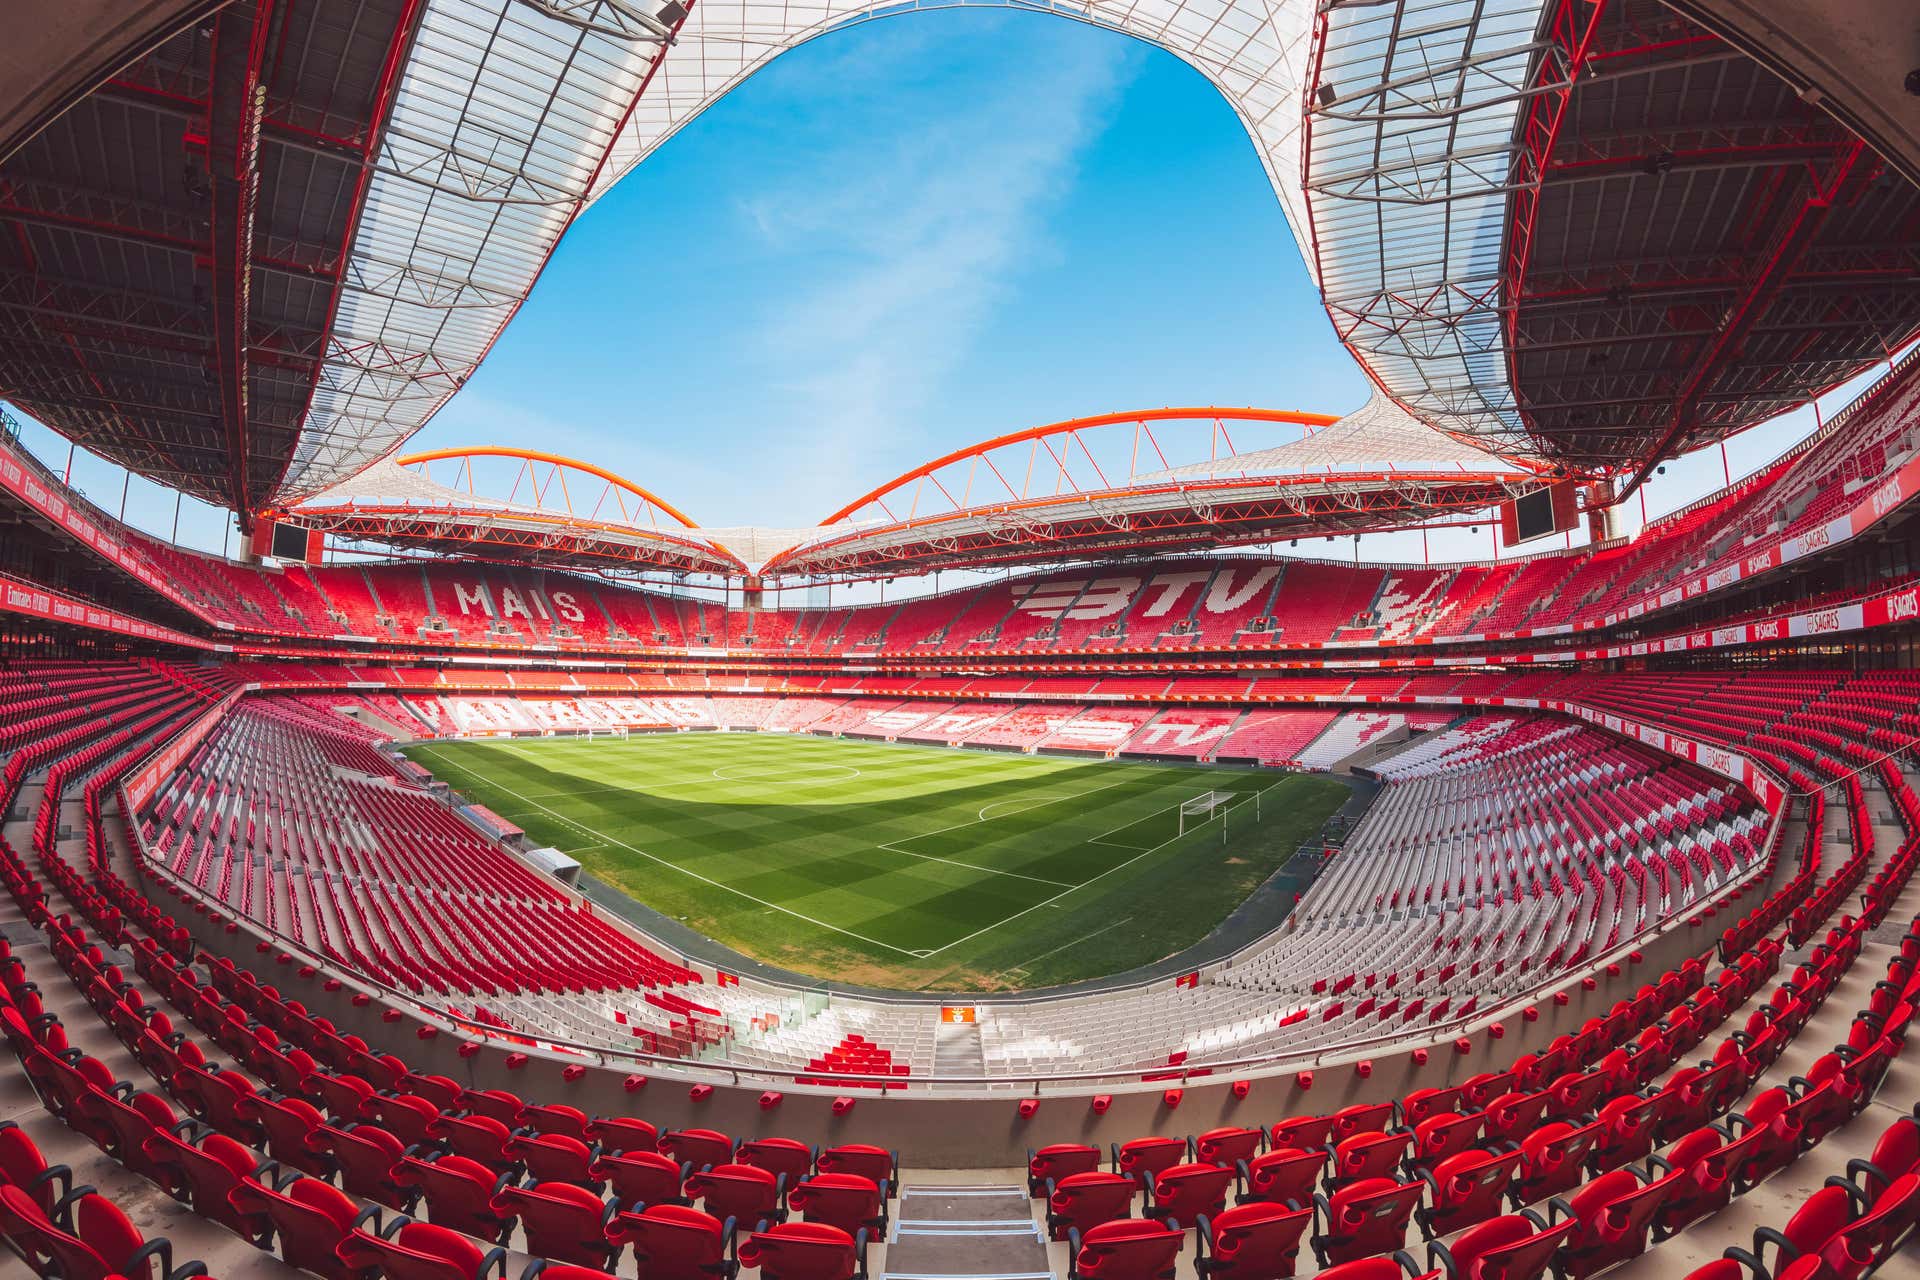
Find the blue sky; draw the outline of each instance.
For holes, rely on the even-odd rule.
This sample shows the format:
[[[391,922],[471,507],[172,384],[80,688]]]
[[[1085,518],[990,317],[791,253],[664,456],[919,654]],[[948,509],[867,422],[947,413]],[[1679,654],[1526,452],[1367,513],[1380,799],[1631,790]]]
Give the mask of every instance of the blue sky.
[[[625,473],[708,524],[810,525],[872,486],[949,449],[1026,426],[1100,412],[1176,404],[1252,405],[1343,412],[1365,400],[1365,379],[1335,340],[1250,141],[1217,91],[1173,56],[1103,30],[1033,13],[957,8],[871,22],[828,35],[782,57],[685,129],[581,217],[483,369],[414,442],[415,447],[514,443],[583,457]],[[1719,452],[1673,463],[1646,498],[1654,515],[1720,485]],[[1807,411],[1749,433],[1730,449],[1736,478],[1778,453],[1812,425]],[[172,526],[174,495],[135,481],[127,510],[133,523],[166,535]],[[180,541],[218,550],[226,533],[222,513],[186,502]],[[119,508],[119,470],[81,455],[74,480],[111,511]],[[1361,550],[1369,559],[1420,559],[1419,534],[1370,537]],[[1486,538],[1435,534],[1435,559],[1488,555]],[[39,428],[28,444],[59,468],[66,444]]]
[[[437,445],[489,440],[532,429],[555,448],[605,461],[709,523],[812,524],[867,488],[949,448],[1026,426],[1102,411],[1182,402],[1348,408],[1364,398],[1362,379],[1340,355],[1251,144],[1222,98],[1194,71],[1164,53],[1107,32],[1040,15],[979,10],[931,12],[866,24],[819,39],[781,58],[672,140],[580,219],[490,362],[422,437]]]

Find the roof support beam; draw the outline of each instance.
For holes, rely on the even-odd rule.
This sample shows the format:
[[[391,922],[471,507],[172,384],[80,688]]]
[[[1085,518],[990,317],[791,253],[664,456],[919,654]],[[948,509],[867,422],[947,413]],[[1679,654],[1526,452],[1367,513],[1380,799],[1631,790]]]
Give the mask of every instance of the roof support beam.
[[[252,7],[234,6],[218,15],[213,45],[211,94],[208,113],[207,160],[212,189],[213,309],[217,380],[221,400],[224,436],[229,450],[227,496],[244,533],[250,528],[255,501],[251,486],[248,336],[255,218],[260,181],[260,148],[265,96],[264,63],[278,24],[280,0],[254,0]]]
[[[1865,144],[1855,141],[1822,173],[1814,174],[1813,189],[1804,202],[1785,219],[1715,339],[1699,360],[1677,397],[1670,424],[1616,497],[1622,502],[1649,477],[1676,440],[1692,426],[1699,401],[1727,363],[1741,348],[1745,338],[1767,306],[1792,273],[1866,152]]]
[[[1606,0],[1549,0],[1543,15],[1546,50],[1537,58],[1533,76],[1552,87],[1527,101],[1516,120],[1516,150],[1504,249],[1505,268],[1500,278],[1500,307],[1508,383],[1523,423],[1527,418],[1527,407],[1521,395],[1519,368],[1518,300],[1523,291],[1533,249],[1543,187],[1574,88],[1584,71],[1606,8]]]

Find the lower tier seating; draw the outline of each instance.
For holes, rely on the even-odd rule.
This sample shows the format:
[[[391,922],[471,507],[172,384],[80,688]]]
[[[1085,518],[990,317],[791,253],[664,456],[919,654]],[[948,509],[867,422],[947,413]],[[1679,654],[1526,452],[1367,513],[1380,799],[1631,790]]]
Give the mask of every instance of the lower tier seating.
[[[0,845],[9,940],[0,946],[0,1028],[22,1069],[1,1085],[15,1121],[0,1131],[0,1235],[39,1275],[203,1275],[212,1257],[225,1275],[432,1276],[696,1277],[882,1274],[905,1161],[888,1149],[660,1128],[633,1113],[592,1117],[552,1101],[468,1089],[340,1035],[251,972],[195,951],[185,931],[125,877],[134,869],[102,809],[112,782],[205,701],[138,713],[101,716],[82,746],[7,779],[4,812],[35,787]],[[1920,1211],[1914,1065],[1904,1053],[1920,982],[1920,928],[1909,878],[1920,855],[1920,801],[1901,772],[1884,764],[1869,778],[1892,824],[1869,817],[1865,787],[1839,778],[1833,805],[1804,801],[1771,854],[1753,907],[1723,932],[1718,960],[1689,959],[1574,1032],[1466,1079],[1324,1114],[1248,1115],[1246,1125],[1187,1135],[1172,1127],[1103,1149],[1068,1145],[1030,1153],[1031,1191],[1059,1274],[1147,1279],[1196,1260],[1234,1263],[1243,1275],[1510,1277],[1667,1276],[1860,1275],[1900,1259]],[[1473,723],[1404,766],[1404,779],[1442,777],[1559,741]],[[847,1031],[822,1060],[864,1044]]]

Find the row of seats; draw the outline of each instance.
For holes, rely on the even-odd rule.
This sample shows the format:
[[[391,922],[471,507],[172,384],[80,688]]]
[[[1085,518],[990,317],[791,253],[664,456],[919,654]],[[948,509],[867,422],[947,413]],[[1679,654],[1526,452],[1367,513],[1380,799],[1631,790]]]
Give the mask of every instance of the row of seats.
[[[1811,963],[1795,974],[1794,989],[1784,1003],[1769,1004],[1768,1010],[1757,1011],[1755,1017],[1766,1014],[1758,1028],[1758,1035],[1749,1035],[1747,1045],[1741,1046],[1737,1040],[1728,1041],[1739,1048],[1739,1052],[1727,1049],[1725,1043],[1710,1064],[1709,1071],[1749,1062],[1772,1061],[1800,1024],[1804,1026],[1803,1006],[1808,1014],[1818,1003],[1818,996],[1808,994],[1832,989],[1827,974],[1841,972],[1857,953],[1859,935],[1877,921],[1869,915],[1854,921],[1843,921],[1839,932],[1829,931],[1821,952]],[[178,954],[171,954],[171,965],[158,958],[167,954],[151,934],[136,951],[145,967],[140,970],[142,977],[157,991],[167,996],[178,1008],[198,1006],[200,1017],[194,1020],[194,1027],[210,1037],[216,1032],[231,1039],[232,1044],[245,1048],[249,1042],[238,1037],[252,1021],[246,1011],[248,1007],[239,997],[241,992],[251,990],[260,1000],[260,1008],[267,1009],[265,993],[260,991],[260,983],[239,971],[221,965],[209,973],[215,984],[225,981],[231,992],[231,996],[214,986],[215,995],[205,999],[207,985],[200,982],[186,966],[180,964]],[[1526,1064],[1526,1069],[1533,1073],[1532,1083],[1548,1086],[1549,1104],[1553,1103],[1554,1085],[1568,1072],[1562,1072],[1550,1079],[1543,1078],[1543,1073],[1569,1064],[1590,1062],[1593,1055],[1604,1049],[1608,1054],[1618,1050],[1625,1051],[1624,1046],[1633,1036],[1636,1023],[1661,1005],[1663,999],[1655,987],[1641,1013],[1636,1013],[1631,1007],[1619,1011],[1619,1021],[1595,1027],[1583,1046],[1574,1037],[1555,1054],[1550,1066],[1544,1066],[1537,1062]],[[162,930],[164,935],[172,938],[174,947],[179,948],[185,943],[176,926],[168,930],[166,921],[151,904],[137,898],[125,885],[119,886],[125,896],[117,899],[121,904],[119,908],[113,907],[108,899],[75,878],[62,881],[63,891],[68,892],[80,903],[91,902],[109,924],[122,919],[139,918]],[[1122,1228],[1118,1231],[1106,1231],[1097,1239],[1093,1238],[1094,1232],[1108,1226],[1102,1223],[1083,1232],[1076,1255],[1094,1250],[1087,1263],[1075,1263],[1084,1269],[1101,1265],[1096,1260],[1100,1258],[1126,1256],[1123,1252],[1102,1253],[1118,1238],[1141,1239],[1163,1238],[1170,1232],[1184,1242],[1187,1233],[1143,1217],[1139,1223]],[[1379,1133],[1389,1147],[1394,1139],[1408,1136],[1389,1132],[1387,1126],[1401,1128],[1410,1117],[1421,1117],[1415,1125],[1417,1141],[1419,1126],[1438,1120],[1444,1123],[1429,1132],[1429,1136],[1446,1130],[1445,1114],[1458,1114],[1459,1102],[1454,1112],[1439,1110],[1428,1100],[1404,1099],[1392,1115],[1377,1118],[1385,1124],[1379,1129],[1350,1133],[1347,1138],[1358,1137],[1364,1133]],[[381,1060],[367,1053],[364,1047],[356,1047],[349,1043],[334,1043],[341,1039],[335,1036],[332,1040],[316,1039],[315,1043],[329,1048],[333,1053],[342,1054],[354,1073],[368,1073],[363,1079],[371,1092],[350,1088],[345,1091],[359,1099],[362,1106],[368,1105],[369,1096],[378,1096],[380,1090],[373,1087],[373,1081],[380,1079],[380,1067],[374,1065]],[[231,1071],[208,1072],[203,1069],[196,1072],[188,1072],[184,1063],[167,1078],[176,1081],[186,1077],[181,1086],[190,1096],[197,1099],[208,1117],[217,1114],[225,1119],[226,1112],[217,1109],[225,1105],[221,1093],[211,1091],[216,1087],[207,1083]],[[1870,1051],[1892,1048],[1891,1040],[1896,1037],[1887,1029],[1891,1024],[1888,1020],[1899,1012],[1898,1007],[1912,978],[1911,963],[1904,972],[1890,971],[1889,984],[1883,997],[1890,1002],[1879,1016],[1879,1039],[1860,1046]],[[1840,1069],[1850,1065],[1842,1055],[1835,1055],[1840,1061],[1819,1080],[1809,1080],[1815,1087],[1780,1109],[1787,1112],[1798,1102],[1831,1090],[1843,1095],[1848,1093],[1847,1084],[1872,1080],[1866,1065],[1850,1074]],[[1912,844],[1910,840],[1903,843],[1902,850],[1884,866],[1870,888],[1869,901],[1878,903],[1888,900],[1890,893],[1898,888],[1910,870]],[[1716,987],[1709,1003],[1724,1012],[1736,1007],[1747,995],[1736,985],[1730,986],[1723,982]],[[1646,1048],[1642,1041],[1634,1040],[1635,1049],[1626,1055],[1626,1061],[1632,1068],[1632,1075],[1637,1079],[1640,1070],[1651,1068],[1645,1065],[1658,1059],[1647,1058],[1642,1062],[1642,1055],[1657,1051]],[[1592,1085],[1568,1082],[1558,1087],[1562,1105],[1577,1102]],[[82,958],[97,969],[100,962],[77,947],[61,948],[63,964],[79,965]],[[1329,1189],[1323,1186],[1320,1194],[1326,1198],[1326,1205],[1317,1209],[1323,1220],[1332,1221],[1328,1216],[1334,1209],[1333,1197],[1350,1190],[1349,1184]],[[1770,947],[1759,947],[1746,950],[1755,959],[1746,963],[1744,970],[1736,964],[1733,973],[1754,973],[1754,964],[1767,965],[1766,953],[1774,949]],[[1687,1015],[1679,1026],[1688,1029],[1708,1023],[1705,1019],[1692,1021],[1700,1008],[1698,1004],[1687,1005],[1684,1001],[1672,1008],[1686,1007]],[[100,972],[104,987],[89,985],[103,1001],[109,1001],[116,988],[110,975]],[[1226,1230],[1210,1225],[1200,1238],[1212,1240],[1215,1251],[1227,1236]],[[1372,1158],[1371,1143],[1363,1143],[1348,1149],[1346,1154],[1356,1160]],[[105,863],[96,863],[94,870],[97,882],[108,886],[115,883]],[[42,849],[43,865],[47,865],[51,844],[49,827],[46,833],[37,832],[37,843]],[[400,1110],[412,1110],[382,1098],[380,1117],[390,1119]],[[1155,1205],[1162,1205],[1168,1197],[1178,1204],[1181,1197],[1193,1195],[1175,1186],[1170,1188],[1168,1196],[1154,1200]],[[1323,1175],[1329,1160],[1335,1161],[1336,1168],[1341,1155],[1339,1142],[1334,1142],[1334,1153],[1321,1152]],[[1871,1036],[1877,1029],[1870,1020],[1859,1024],[1861,1036]],[[1602,1093],[1608,1083],[1618,1079],[1613,1073],[1622,1069],[1617,1064],[1607,1069],[1609,1074],[1603,1078]],[[1349,1165],[1345,1174],[1354,1175],[1369,1172],[1368,1165]],[[1902,795],[1901,812],[1911,814],[1911,795]],[[236,1113],[241,1109],[235,1104],[232,1123],[244,1123],[244,1118]],[[1597,1191],[1592,1196],[1610,1206],[1614,1202]],[[403,1064],[386,1063],[388,1073],[398,1072]],[[1860,807],[1855,796],[1848,792],[1849,808]],[[1336,1238],[1342,1233],[1337,1229],[1330,1232],[1323,1229],[1319,1234]],[[154,1031],[149,1017],[139,1035]],[[1771,1119],[1761,1128],[1771,1135],[1775,1128]],[[202,1146],[214,1136],[224,1136],[217,1133],[202,1135],[200,1142]],[[1683,978],[1675,985],[1679,994],[1684,994],[1685,983]],[[1752,1118],[1756,1101],[1741,1114]],[[92,851],[98,856],[104,857],[104,849],[96,844]],[[1818,1108],[1810,1106],[1798,1113],[1803,1117]],[[1663,1033],[1675,1029],[1675,1025],[1661,1023]],[[231,1084],[222,1082],[217,1088],[231,1092]],[[1291,1139],[1301,1136],[1290,1130],[1282,1136]],[[1808,1000],[1809,1006],[1795,1005],[1794,999]],[[1358,1117],[1349,1117],[1348,1123],[1355,1124],[1364,1122]],[[242,1011],[241,1016],[235,1017],[231,1012],[237,1005]],[[254,1035],[251,1044],[263,1045],[260,1037]],[[1214,1154],[1219,1154],[1221,1144],[1217,1140],[1213,1147]],[[1856,831],[1855,846],[1857,851],[1862,844]],[[1270,1128],[1266,1131],[1268,1143],[1274,1139]],[[1199,1155],[1199,1143],[1195,1142],[1192,1154]],[[412,1238],[418,1242],[426,1239],[417,1233]],[[1355,1263],[1367,1261],[1363,1256],[1352,1259]],[[135,1034],[135,1029],[130,1024],[127,1028],[129,1034]],[[117,913],[122,909],[129,914],[123,918]],[[1528,1079],[1524,1074],[1515,1077],[1524,1082]],[[1224,1218],[1224,1208],[1214,1219]],[[1116,1270],[1106,1273],[1112,1275],[1125,1274]],[[1582,1075],[1591,1075],[1593,1068],[1588,1068]],[[49,871],[61,864],[55,862],[49,866]],[[1624,1122],[1624,1117],[1614,1116],[1614,1120]],[[1350,1198],[1356,1202],[1361,1198],[1356,1194]],[[750,1253],[751,1244],[741,1252]],[[1822,1106],[1830,1105],[1833,1099],[1828,1099]],[[1829,877],[1824,883],[1837,883]],[[1684,1097],[1687,1091],[1680,1089],[1679,1094]],[[394,1233],[396,1237],[403,1232],[404,1228]],[[1343,1207],[1352,1207],[1348,1202],[1343,1202]],[[1269,1153],[1255,1152],[1256,1157]],[[1750,1019],[1749,1029],[1756,1025]],[[282,1045],[290,1045],[291,1041],[283,1041]],[[1600,1205],[1593,1205],[1597,1214]],[[354,1130],[342,1130],[350,1135]],[[1473,1104],[1470,1097],[1465,1105]],[[410,1095],[425,1098],[424,1094]],[[1328,1136],[1332,1137],[1331,1123]],[[1599,1123],[1597,1114],[1593,1123]],[[1404,1159],[1404,1150],[1398,1157]],[[48,919],[49,924],[59,923]],[[47,919],[42,908],[42,918]],[[404,1077],[394,1076],[394,1081]],[[1451,1128],[1462,1127],[1456,1123]],[[1818,767],[1816,762],[1809,767]]]
[[[663,1275],[707,1274],[724,1261],[783,1276],[845,1280],[856,1273],[868,1239],[886,1222],[887,1187],[899,1177],[893,1153],[854,1145],[819,1152],[778,1137],[738,1142],[707,1129],[660,1133],[636,1117],[590,1119],[572,1108],[526,1104],[506,1092],[474,1092],[373,1054],[229,963],[205,970],[176,956],[185,934],[113,871],[100,833],[98,797],[145,741],[86,776],[88,878],[59,853],[51,824],[35,823],[41,869],[114,945],[132,948],[136,973],[184,1019],[179,1025],[142,995],[77,921],[50,913],[48,891],[9,848],[0,866],[71,981],[161,1092],[138,1089],[72,1048],[21,961],[0,943],[0,1026],[46,1108],[99,1149],[191,1206],[195,1213],[324,1276],[470,1276],[502,1259],[510,1236],[540,1256],[526,1274],[565,1275],[549,1258],[611,1267],[629,1244]],[[0,1232],[45,1273],[71,1277],[139,1276],[204,1274],[197,1264],[173,1265],[166,1241],[144,1241],[105,1197],[42,1196],[34,1145],[11,1129],[0,1133]],[[101,884],[151,932],[139,936],[95,884]],[[65,783],[50,779],[41,811],[62,805]],[[207,1057],[202,1044],[234,1055],[224,1068]],[[832,1225],[851,1214],[862,1219],[851,1233]],[[664,1269],[685,1256],[687,1271]]]

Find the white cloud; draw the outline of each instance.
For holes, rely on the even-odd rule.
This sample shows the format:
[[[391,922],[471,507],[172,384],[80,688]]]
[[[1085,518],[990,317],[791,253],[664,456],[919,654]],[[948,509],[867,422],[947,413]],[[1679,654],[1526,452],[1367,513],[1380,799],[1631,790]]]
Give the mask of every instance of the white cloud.
[[[956,108],[951,83],[885,108],[898,113],[884,143],[842,133],[831,146],[803,154],[740,205],[744,229],[773,250],[805,252],[818,264],[816,281],[764,308],[745,339],[766,363],[769,398],[782,404],[794,429],[794,446],[775,471],[785,492],[817,479],[827,493],[847,488],[847,477],[884,474],[875,452],[902,466],[920,460],[914,423],[1014,291],[1018,272],[1049,253],[1047,211],[1073,187],[1079,154],[1097,137],[1131,60],[1131,51],[1118,39],[1090,39],[1084,30],[1017,18],[1006,21],[1008,40],[1024,50],[993,85],[965,85],[965,101]],[[856,65],[828,59],[810,77],[813,113],[841,110],[867,92]]]

